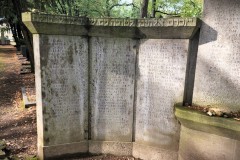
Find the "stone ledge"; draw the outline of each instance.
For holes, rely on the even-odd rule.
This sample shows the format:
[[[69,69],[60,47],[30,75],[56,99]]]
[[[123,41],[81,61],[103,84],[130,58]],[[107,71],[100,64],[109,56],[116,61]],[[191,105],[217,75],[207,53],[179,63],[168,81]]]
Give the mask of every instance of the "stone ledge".
[[[186,107],[184,107],[180,105],[175,105],[176,111],[175,110],[175,115],[182,125],[188,128],[195,130],[213,134],[233,139],[240,140],[240,122],[233,119],[220,117],[211,117],[199,111],[193,110]]]
[[[52,146],[44,146],[43,149],[43,155],[39,155],[40,159],[54,159],[62,157],[68,157],[72,155],[76,155],[86,153],[88,152],[89,145],[88,141],[81,141],[83,142],[79,142],[73,143],[63,144]],[[44,158],[43,156],[44,154]]]
[[[139,19],[121,18],[97,18],[77,17],[72,17],[64,15],[56,15],[42,14],[27,12],[26,12],[22,14],[22,16],[24,21],[40,22],[45,23],[67,24],[79,25],[98,26],[106,26],[135,27],[166,27],[173,26],[177,27],[182,26],[196,26],[198,22],[198,18],[180,18],[176,17],[172,18],[143,18]]]
[[[89,152],[93,154],[111,154],[121,156],[132,156],[132,152],[133,146],[132,142],[127,142],[109,141],[89,141]]]
[[[35,13],[26,12],[22,14],[24,23],[31,33],[36,34],[62,35],[88,36],[113,37],[131,38],[135,38],[172,39],[187,39],[191,38],[200,27],[201,23],[200,19],[194,18],[166,18],[142,19],[104,18],[73,17],[58,15],[37,14]]]

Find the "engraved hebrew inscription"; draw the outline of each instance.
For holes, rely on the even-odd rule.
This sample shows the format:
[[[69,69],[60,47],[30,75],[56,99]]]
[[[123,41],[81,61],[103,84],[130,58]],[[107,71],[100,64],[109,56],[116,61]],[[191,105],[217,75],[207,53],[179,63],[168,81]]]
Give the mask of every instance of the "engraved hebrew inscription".
[[[88,50],[87,39],[79,37],[63,36],[52,36],[42,35],[40,38],[41,70],[42,82],[43,113],[45,138],[45,143],[51,145],[64,143],[77,142],[84,139],[84,130],[86,129],[87,121],[87,107],[88,101],[87,97],[88,89],[88,56],[87,52]]]
[[[179,137],[179,125],[174,117],[174,111],[173,107],[174,103],[182,101],[183,97],[184,88],[187,57],[187,48],[188,40],[164,40],[146,39],[141,41],[139,55],[139,65],[137,89],[136,118],[136,143],[145,143],[159,147],[168,147],[176,149]]]
[[[101,38],[93,37],[90,42],[91,44],[91,52],[92,56],[91,61],[92,65],[91,72],[91,103],[92,115],[91,119],[92,127],[92,140],[118,141],[132,141],[133,106],[134,88],[135,70],[135,66],[136,52],[134,48],[136,44],[135,40],[128,39],[124,38]]]

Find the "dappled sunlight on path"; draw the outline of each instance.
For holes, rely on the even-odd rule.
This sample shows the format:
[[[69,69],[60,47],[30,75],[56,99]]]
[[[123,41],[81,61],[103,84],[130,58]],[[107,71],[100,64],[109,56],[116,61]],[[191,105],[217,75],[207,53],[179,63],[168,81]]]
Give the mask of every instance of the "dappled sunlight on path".
[[[7,45],[9,46],[0,46],[0,141],[4,141],[7,145],[7,150],[12,157],[16,157],[19,159],[24,159],[24,157],[33,157],[36,153],[36,118],[35,107],[27,109],[24,108],[22,103],[21,96],[21,87],[25,86],[34,87],[34,75],[32,74],[20,75],[21,63],[18,59],[16,54],[16,50],[13,46]]]

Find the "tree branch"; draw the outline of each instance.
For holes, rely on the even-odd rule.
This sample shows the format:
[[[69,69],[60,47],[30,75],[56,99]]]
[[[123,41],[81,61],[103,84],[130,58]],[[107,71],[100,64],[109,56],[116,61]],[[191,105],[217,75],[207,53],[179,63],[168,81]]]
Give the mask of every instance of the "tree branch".
[[[128,6],[132,6],[136,8],[139,8],[133,3],[127,3],[129,4],[123,3],[125,4],[115,4],[110,7],[109,10],[111,10],[115,7]]]
[[[157,10],[154,12],[159,13],[166,14],[167,15],[178,16],[178,14],[176,13],[168,13],[163,11]]]

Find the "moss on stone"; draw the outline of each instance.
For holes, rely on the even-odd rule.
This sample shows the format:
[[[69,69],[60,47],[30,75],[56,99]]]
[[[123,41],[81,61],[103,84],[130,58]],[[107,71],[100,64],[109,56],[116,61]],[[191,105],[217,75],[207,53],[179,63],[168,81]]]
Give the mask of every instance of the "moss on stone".
[[[180,104],[176,104],[175,107],[175,114],[177,118],[183,126],[200,131],[201,131],[222,136],[234,139],[240,140],[240,122],[233,119],[220,117],[211,117],[202,112],[195,110],[190,109],[186,107],[181,106]]]

